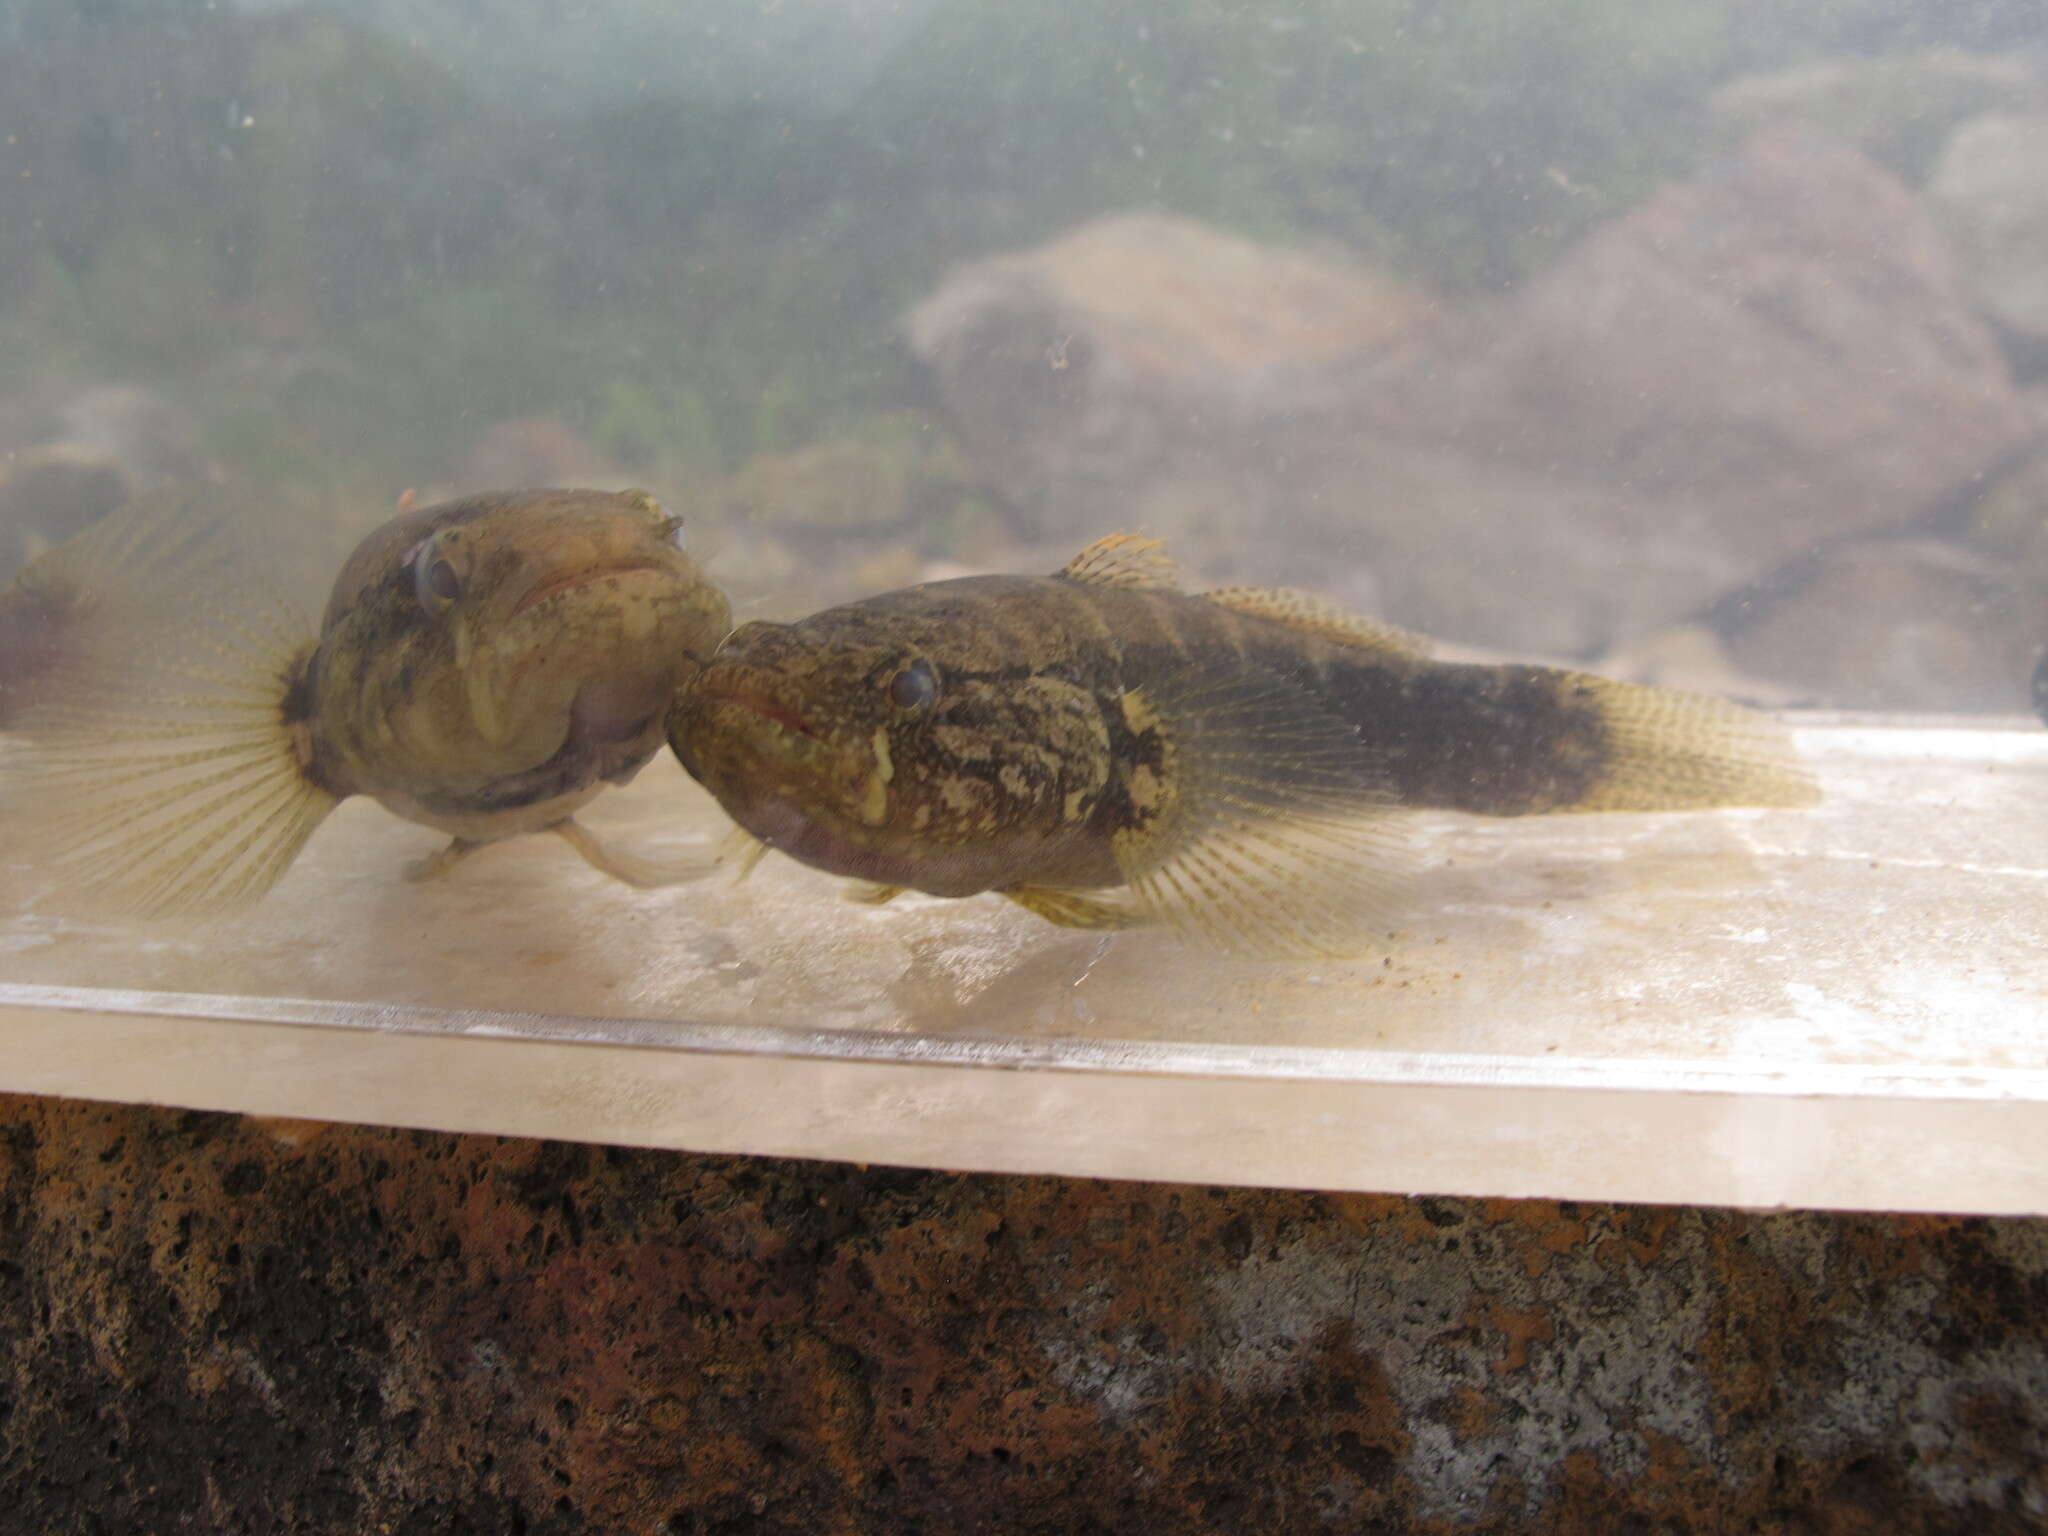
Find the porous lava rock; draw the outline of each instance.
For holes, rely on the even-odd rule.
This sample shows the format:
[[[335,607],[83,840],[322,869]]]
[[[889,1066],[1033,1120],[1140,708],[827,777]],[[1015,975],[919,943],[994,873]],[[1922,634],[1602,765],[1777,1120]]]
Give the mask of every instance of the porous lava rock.
[[[2048,1226],[2026,1220],[1785,1214],[1331,1194],[954,1174],[241,1119],[175,1110],[0,1098],[0,1528],[49,1536],[86,1532],[660,1533],[1409,1531],[1427,1533],[2021,1533],[2048,1521]]]

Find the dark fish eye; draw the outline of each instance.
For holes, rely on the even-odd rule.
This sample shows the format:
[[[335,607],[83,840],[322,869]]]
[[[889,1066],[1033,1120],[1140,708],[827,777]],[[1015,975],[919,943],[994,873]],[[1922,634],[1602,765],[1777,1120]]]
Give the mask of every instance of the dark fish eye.
[[[662,532],[665,538],[676,550],[687,552],[687,541],[683,519],[679,516],[670,516],[664,520]]]
[[[461,597],[462,583],[455,566],[446,558],[437,554],[432,543],[422,547],[414,562],[414,587],[417,600],[429,613],[437,613]]]
[[[917,658],[897,672],[887,685],[888,696],[894,706],[908,713],[920,713],[928,709],[937,698],[939,687],[936,671],[926,659]]]

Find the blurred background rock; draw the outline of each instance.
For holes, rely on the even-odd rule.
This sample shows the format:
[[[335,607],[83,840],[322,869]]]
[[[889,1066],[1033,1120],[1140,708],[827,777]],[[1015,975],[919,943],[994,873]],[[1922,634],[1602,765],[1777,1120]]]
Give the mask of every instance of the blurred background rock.
[[[1458,643],[1598,660],[1785,700],[1877,707],[2017,709],[2048,622],[2048,482],[2041,471],[2048,382],[2048,13],[2034,0],[1865,0],[1792,8],[1739,0],[1315,1],[1273,11],[1218,4],[844,0],[564,7],[527,0],[210,5],[201,0],[16,0],[0,16],[0,574],[158,476],[256,475],[301,514],[370,521],[395,495],[541,480],[649,484],[691,517],[741,600],[794,606],[927,574],[1036,561],[1118,526],[1166,532],[1201,577],[1302,582]]]

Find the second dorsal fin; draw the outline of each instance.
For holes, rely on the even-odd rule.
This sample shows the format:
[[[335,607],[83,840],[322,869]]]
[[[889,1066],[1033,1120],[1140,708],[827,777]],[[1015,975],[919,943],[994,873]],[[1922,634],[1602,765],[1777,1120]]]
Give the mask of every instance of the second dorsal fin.
[[[1121,533],[1107,536],[1082,549],[1058,574],[1076,582],[1116,587],[1176,590],[1178,585],[1177,567],[1161,540]]]
[[[1430,656],[1430,644],[1425,638],[1375,620],[1355,615],[1314,595],[1295,589],[1239,586],[1211,590],[1200,595],[1234,611],[1256,615],[1332,642],[1395,656],[1420,660]]]

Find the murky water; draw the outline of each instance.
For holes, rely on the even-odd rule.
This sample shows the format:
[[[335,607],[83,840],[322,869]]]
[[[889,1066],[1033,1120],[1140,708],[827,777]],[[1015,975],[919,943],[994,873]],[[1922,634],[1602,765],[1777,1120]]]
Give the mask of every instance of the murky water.
[[[548,837],[488,848],[437,883],[398,878],[437,839],[359,800],[344,804],[267,901],[207,926],[79,922],[44,898],[45,871],[0,863],[0,1006],[26,1035],[63,1028],[34,987],[315,1004],[327,1022],[441,1036],[489,1015],[641,1045],[1100,1070],[1129,1048],[1146,1073],[1536,1085],[1993,1098],[2048,1104],[2038,999],[2048,994],[2047,738],[2026,717],[2048,602],[2048,21],[2028,2],[1838,4],[1767,16],[1734,0],[1450,8],[1342,0],[1289,10],[936,0],[572,7],[367,0],[190,7],[27,0],[0,21],[0,578],[160,486],[254,485],[285,542],[344,548],[398,504],[514,485],[649,486],[679,516],[742,620],[972,571],[1048,572],[1096,536],[1133,527],[1164,537],[1195,584],[1288,582],[1478,655],[1552,660],[1791,709],[1884,711],[1864,726],[1802,717],[1826,798],[1818,808],[1504,822],[1417,817],[1413,874],[1384,935],[1349,962],[1234,961],[1162,931],[1065,932],[993,897],[851,905],[825,877],[773,856],[749,878],[643,892],[605,881]],[[725,823],[667,755],[586,819],[640,853],[708,848]],[[611,1113],[605,1081],[557,1131],[628,1135],[675,1108]],[[938,1134],[851,1151],[973,1161],[967,1118]],[[774,1144],[830,1151],[834,1085]],[[0,694],[37,637],[0,613]],[[1217,1137],[1250,1148],[1269,1132],[1219,1099]],[[147,1091],[110,1057],[105,1091]],[[1162,1132],[1135,1109],[1125,1149]]]

